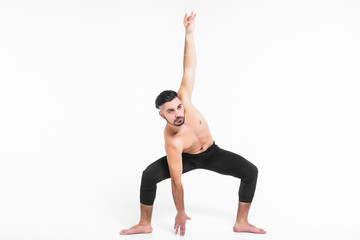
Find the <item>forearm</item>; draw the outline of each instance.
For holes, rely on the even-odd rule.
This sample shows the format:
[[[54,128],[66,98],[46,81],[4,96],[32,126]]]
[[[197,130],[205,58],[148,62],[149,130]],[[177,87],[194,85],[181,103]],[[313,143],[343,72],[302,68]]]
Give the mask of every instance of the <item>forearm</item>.
[[[190,70],[195,70],[196,66],[196,58],[195,49],[194,38],[193,33],[186,33],[185,35],[185,39],[184,58],[184,71],[189,69]]]
[[[172,192],[175,205],[178,212],[183,212],[185,211],[184,206],[184,201],[183,197],[184,193],[183,192],[183,188],[181,183],[177,185],[175,185],[172,181]]]

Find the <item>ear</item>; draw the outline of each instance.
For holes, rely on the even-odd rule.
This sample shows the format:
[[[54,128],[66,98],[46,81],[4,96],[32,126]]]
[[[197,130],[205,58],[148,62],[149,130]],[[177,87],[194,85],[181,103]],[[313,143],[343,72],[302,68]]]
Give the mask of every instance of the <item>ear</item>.
[[[161,111],[159,111],[159,115],[164,119],[164,117]]]

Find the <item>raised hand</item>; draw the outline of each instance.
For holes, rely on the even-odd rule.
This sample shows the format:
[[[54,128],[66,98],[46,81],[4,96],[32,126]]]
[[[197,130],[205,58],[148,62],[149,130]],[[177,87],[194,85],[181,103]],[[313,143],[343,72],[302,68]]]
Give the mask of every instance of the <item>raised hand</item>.
[[[187,15],[187,13],[185,13],[184,21],[184,25],[186,30],[186,33],[192,33],[194,31],[195,23],[194,21],[196,17],[196,13],[194,14],[193,15],[193,10],[188,18]]]

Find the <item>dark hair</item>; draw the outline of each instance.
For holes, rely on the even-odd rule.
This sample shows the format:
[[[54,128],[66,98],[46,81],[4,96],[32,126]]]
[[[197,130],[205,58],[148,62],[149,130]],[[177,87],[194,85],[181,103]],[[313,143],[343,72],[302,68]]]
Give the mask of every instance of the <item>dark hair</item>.
[[[159,109],[159,105],[160,106],[167,102],[172,101],[176,96],[177,98],[177,92],[176,92],[172,90],[166,90],[162,92],[157,96],[157,97],[155,101],[155,105],[157,109]]]

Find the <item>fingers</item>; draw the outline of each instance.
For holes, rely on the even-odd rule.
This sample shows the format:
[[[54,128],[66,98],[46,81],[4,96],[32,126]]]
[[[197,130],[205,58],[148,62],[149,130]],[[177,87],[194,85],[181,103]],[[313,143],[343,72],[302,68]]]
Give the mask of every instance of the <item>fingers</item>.
[[[184,236],[185,232],[185,225],[181,225],[180,228],[180,236]]]
[[[189,15],[188,21],[194,20],[194,15],[192,10],[190,17]]]
[[[180,236],[184,236],[185,234],[185,224],[181,225],[177,224],[176,223],[174,227],[175,231],[175,235],[177,235],[180,227],[180,233],[179,231]]]
[[[179,229],[179,225],[176,225],[176,229],[175,227],[176,231],[175,229],[175,235],[177,235]]]
[[[187,13],[185,13],[184,20],[185,21],[190,22],[188,21],[195,20],[196,16],[197,13],[195,13],[194,15],[193,10],[190,15],[187,17]]]

